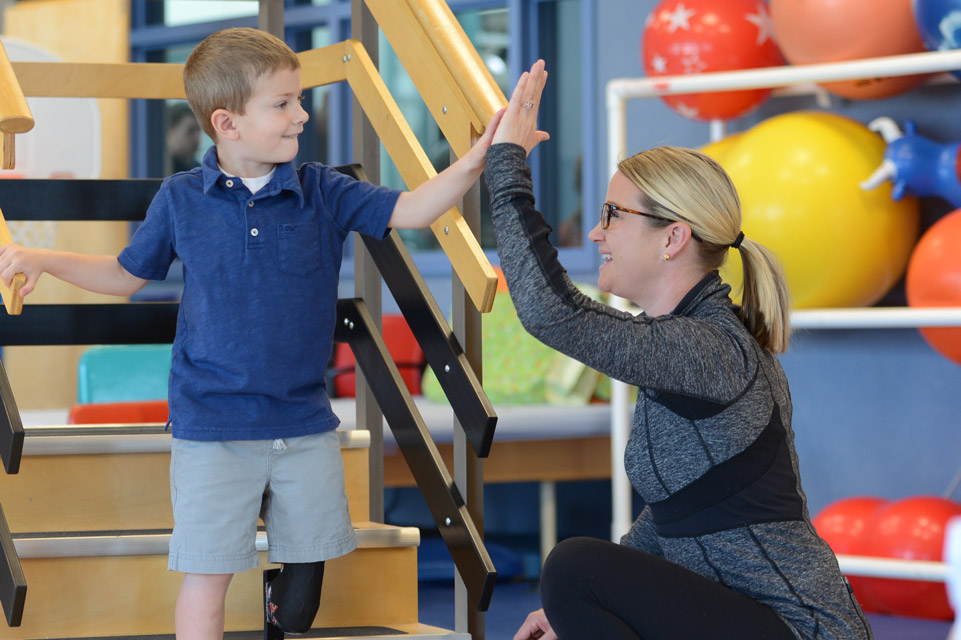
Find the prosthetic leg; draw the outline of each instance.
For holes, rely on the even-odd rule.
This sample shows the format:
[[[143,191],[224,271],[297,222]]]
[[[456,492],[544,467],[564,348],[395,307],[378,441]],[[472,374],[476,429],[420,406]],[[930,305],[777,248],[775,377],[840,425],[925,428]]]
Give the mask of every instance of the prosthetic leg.
[[[283,640],[285,633],[302,634],[309,630],[318,611],[323,579],[325,562],[321,561],[312,563],[285,563],[278,569],[264,571],[265,603],[265,629],[264,640]]]

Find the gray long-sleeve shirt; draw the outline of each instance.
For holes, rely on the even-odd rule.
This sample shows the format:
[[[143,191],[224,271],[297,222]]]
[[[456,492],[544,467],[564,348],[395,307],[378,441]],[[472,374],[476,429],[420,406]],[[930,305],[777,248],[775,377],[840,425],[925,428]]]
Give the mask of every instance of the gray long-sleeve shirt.
[[[634,488],[648,504],[621,543],[663,557],[772,607],[801,639],[870,640],[871,630],[840,572],[834,554],[812,527],[801,485],[791,426],[792,405],[787,381],[777,359],[761,347],[739,319],[729,296],[730,288],[713,272],[696,285],[669,315],[654,317],[633,315],[596,302],[580,293],[569,279],[548,239],[550,230],[541,214],[534,209],[531,181],[523,147],[502,143],[489,148],[486,175],[500,260],[518,316],[526,330],[541,341],[607,375],[640,388],[624,467]]]

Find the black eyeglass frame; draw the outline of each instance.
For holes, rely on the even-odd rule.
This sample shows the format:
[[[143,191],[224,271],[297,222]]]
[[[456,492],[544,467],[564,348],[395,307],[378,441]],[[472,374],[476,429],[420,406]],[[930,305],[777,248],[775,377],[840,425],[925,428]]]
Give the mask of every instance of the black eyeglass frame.
[[[601,223],[602,229],[608,229],[613,212],[623,212],[642,216],[670,223],[675,222],[683,222],[685,221],[675,220],[645,212],[628,209],[609,202],[604,202],[601,208]],[[692,230],[691,234],[694,239],[700,242],[703,241]]]

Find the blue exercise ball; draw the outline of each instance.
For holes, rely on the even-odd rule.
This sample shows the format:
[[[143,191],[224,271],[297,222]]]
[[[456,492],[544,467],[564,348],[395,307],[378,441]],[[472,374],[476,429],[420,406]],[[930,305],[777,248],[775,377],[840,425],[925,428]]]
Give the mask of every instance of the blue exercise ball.
[[[961,48],[961,0],[913,0],[913,9],[916,23],[926,49],[933,51],[939,51],[957,49]],[[953,74],[961,80],[961,70],[954,70]]]

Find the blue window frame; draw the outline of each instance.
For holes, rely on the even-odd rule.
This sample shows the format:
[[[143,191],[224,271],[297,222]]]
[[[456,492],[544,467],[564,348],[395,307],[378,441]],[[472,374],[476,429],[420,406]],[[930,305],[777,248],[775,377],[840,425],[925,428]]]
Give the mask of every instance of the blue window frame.
[[[540,56],[546,60],[551,76],[541,110],[541,126],[552,133],[552,140],[531,154],[537,201],[553,227],[563,263],[573,271],[594,270],[597,256],[586,236],[596,217],[590,213],[601,199],[593,167],[597,166],[596,144],[599,129],[596,96],[596,56],[593,0],[448,0],[449,5],[484,56],[507,96],[514,80]],[[228,27],[257,25],[256,2],[230,2],[230,18],[204,21],[171,20],[175,2],[184,5],[189,0],[131,0],[131,60],[135,62],[183,62],[196,43],[214,31]],[[348,86],[342,83],[307,91],[305,106],[311,114],[314,135],[302,135],[299,161],[315,160],[337,165],[351,161],[351,94]],[[294,50],[305,50],[344,40],[350,36],[350,0],[285,0],[285,38]],[[131,177],[161,177],[169,171],[165,150],[165,111],[171,106],[158,101],[131,100]],[[406,74],[383,38],[380,45],[380,71],[429,155],[439,165],[446,163],[444,148],[423,102],[401,100]],[[406,239],[417,262],[425,276],[450,273],[449,261],[422,235]],[[489,227],[482,221],[482,244],[493,262],[497,260]],[[393,186],[394,174],[388,158],[382,164],[382,181]],[[352,260],[344,260],[343,276],[352,274]],[[204,137],[198,158],[211,142]]]

